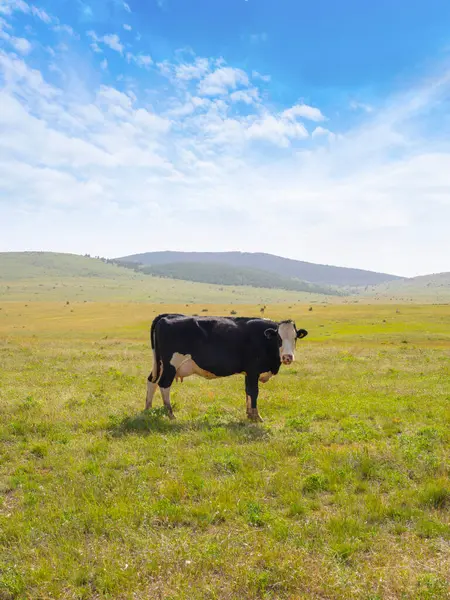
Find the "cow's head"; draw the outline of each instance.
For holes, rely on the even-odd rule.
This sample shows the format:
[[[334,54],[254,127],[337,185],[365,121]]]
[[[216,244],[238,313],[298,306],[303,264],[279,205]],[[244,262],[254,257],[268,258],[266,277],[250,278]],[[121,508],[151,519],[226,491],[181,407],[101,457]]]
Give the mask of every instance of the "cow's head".
[[[285,365],[289,365],[294,361],[295,357],[294,351],[295,351],[296,340],[306,337],[309,333],[304,329],[297,329],[294,322],[290,320],[279,322],[277,331],[273,328],[267,329],[265,333],[266,337],[271,338],[276,336],[278,337],[280,357],[281,362]]]

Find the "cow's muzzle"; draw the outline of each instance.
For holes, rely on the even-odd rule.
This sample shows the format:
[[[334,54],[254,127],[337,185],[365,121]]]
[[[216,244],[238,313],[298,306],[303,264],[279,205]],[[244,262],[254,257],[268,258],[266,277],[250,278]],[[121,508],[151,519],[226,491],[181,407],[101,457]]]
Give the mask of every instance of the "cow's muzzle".
[[[282,363],[285,365],[290,365],[293,361],[293,355],[288,354],[284,354],[282,357]]]

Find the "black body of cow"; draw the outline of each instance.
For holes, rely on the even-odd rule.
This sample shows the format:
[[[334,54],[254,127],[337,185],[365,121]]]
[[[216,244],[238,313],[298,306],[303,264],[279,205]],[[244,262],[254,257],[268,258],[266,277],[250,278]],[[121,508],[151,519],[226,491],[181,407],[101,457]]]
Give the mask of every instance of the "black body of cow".
[[[146,408],[150,408],[155,390],[159,386],[170,417],[174,418],[170,402],[170,388],[175,378],[182,378],[195,373],[207,378],[225,377],[241,373],[245,373],[245,386],[247,397],[247,417],[256,420],[261,420],[257,409],[258,385],[260,378],[265,381],[278,373],[281,365],[280,349],[283,341],[279,333],[281,323],[259,318],[233,317],[195,317],[178,314],[162,314],[155,318],[151,327],[151,342],[154,364],[148,379]],[[299,338],[305,337],[307,333],[304,329],[298,330],[291,321],[282,321],[293,328],[293,336]]]

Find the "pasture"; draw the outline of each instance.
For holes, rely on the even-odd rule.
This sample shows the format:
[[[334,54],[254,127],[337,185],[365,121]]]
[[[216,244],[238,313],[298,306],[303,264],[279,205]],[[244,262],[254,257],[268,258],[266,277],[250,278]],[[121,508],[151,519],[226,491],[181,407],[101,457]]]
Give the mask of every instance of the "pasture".
[[[151,412],[143,413],[147,375],[152,364],[147,333],[153,316],[168,309],[199,314],[259,314],[258,306],[228,305],[168,306],[132,303],[1,302],[0,306],[0,599],[234,599],[449,599],[450,592],[450,306],[344,304],[267,306],[267,318],[295,318],[297,325],[309,329],[309,336],[297,344],[296,362],[260,388],[259,408],[265,423],[252,425],[246,419],[243,376],[213,381],[192,377],[173,387],[172,401],[177,421],[168,421],[158,392]]]

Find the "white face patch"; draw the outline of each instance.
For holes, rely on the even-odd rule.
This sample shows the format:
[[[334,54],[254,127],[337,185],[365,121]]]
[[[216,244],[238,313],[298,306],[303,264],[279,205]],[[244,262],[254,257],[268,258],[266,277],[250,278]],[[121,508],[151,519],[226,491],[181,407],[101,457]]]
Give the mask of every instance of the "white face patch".
[[[280,350],[280,355],[281,361],[285,364],[290,364],[295,358],[295,343],[297,335],[295,327],[292,322],[288,322],[279,324],[278,332],[282,340],[282,344]]]

